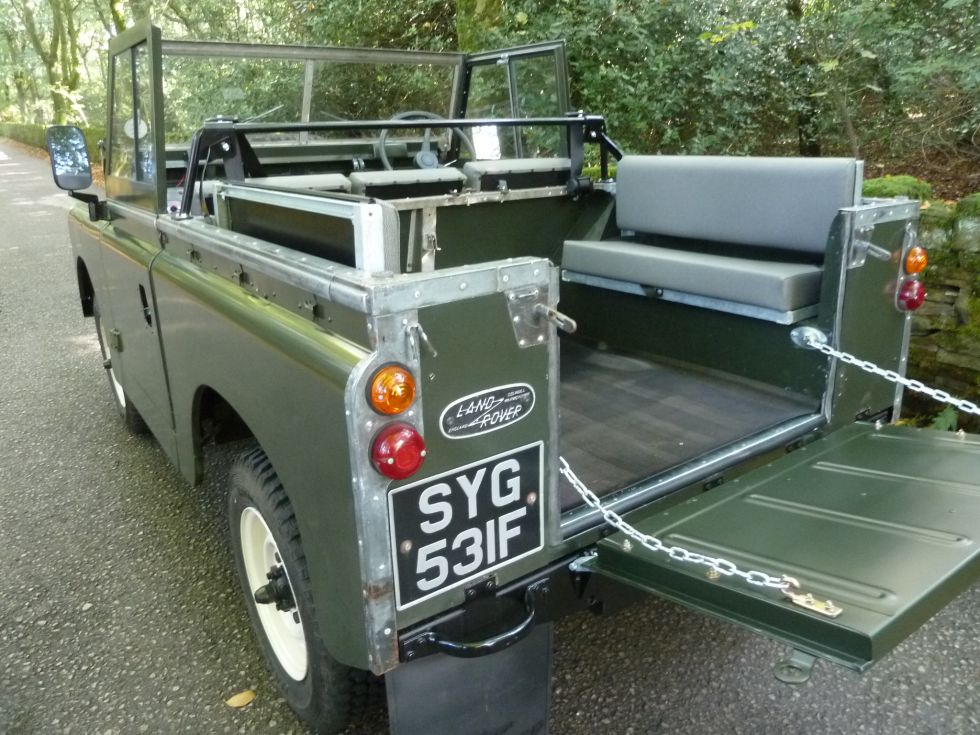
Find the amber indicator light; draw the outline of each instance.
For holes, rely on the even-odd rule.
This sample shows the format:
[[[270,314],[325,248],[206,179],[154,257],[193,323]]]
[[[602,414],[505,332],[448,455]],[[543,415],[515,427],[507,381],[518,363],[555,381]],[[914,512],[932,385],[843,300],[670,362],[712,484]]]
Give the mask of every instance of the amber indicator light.
[[[910,248],[906,256],[904,265],[905,271],[909,274],[917,274],[924,270],[928,262],[928,258],[926,250],[918,245]]]
[[[406,367],[392,363],[381,368],[374,374],[369,387],[369,397],[372,408],[379,413],[386,415],[396,415],[404,412],[411,406],[414,401],[416,393],[416,381]]]

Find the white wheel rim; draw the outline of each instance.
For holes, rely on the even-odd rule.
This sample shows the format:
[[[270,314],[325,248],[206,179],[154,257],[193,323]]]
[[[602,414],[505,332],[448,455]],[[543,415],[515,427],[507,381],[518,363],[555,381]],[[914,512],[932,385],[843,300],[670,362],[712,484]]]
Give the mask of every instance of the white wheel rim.
[[[308,656],[303,624],[297,607],[287,611],[280,611],[275,604],[260,604],[253,601],[265,634],[280,665],[293,680],[300,681],[306,677],[308,666]],[[295,593],[279,552],[277,545],[267,525],[259,512],[253,507],[248,507],[241,513],[240,522],[241,551],[249,588],[252,593],[269,582],[267,574],[273,567],[282,566],[295,601]]]
[[[117,401],[121,407],[125,408],[126,404],[126,400],[125,393],[121,384],[116,377],[114,369],[110,366],[107,370],[111,384],[113,390]],[[104,323],[101,318],[98,321],[99,325],[100,339],[100,346],[104,360],[111,360],[108,338]]]

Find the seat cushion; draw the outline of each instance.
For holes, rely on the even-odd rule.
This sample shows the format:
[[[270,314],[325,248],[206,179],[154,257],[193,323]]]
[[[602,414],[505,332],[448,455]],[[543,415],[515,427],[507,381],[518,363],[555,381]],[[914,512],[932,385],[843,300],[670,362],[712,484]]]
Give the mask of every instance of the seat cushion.
[[[674,249],[617,240],[604,241],[565,241],[561,267],[571,271],[649,286],[673,290],[787,312],[818,303],[822,269],[815,265],[780,262],[726,256]]]

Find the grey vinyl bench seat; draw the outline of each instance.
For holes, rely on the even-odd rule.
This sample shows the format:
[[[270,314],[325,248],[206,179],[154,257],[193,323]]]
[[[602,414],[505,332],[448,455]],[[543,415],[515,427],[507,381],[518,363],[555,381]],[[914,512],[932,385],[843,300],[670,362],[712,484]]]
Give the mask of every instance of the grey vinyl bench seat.
[[[562,258],[563,280],[682,302],[788,324],[815,314],[820,297],[824,252],[838,211],[860,201],[861,165],[855,159],[751,158],[700,156],[625,156],[617,171],[616,222],[621,231],[619,239],[565,241]]]
[[[813,264],[778,262],[661,247],[642,243],[619,241],[566,241],[562,267],[570,271],[589,274],[597,277],[704,296],[719,300],[744,303],[779,312],[793,312],[818,303],[823,268]]]

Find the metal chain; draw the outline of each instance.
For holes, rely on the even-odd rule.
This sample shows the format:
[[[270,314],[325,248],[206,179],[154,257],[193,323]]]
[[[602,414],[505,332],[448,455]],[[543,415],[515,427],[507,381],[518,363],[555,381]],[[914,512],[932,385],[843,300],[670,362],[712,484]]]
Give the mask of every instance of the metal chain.
[[[607,523],[652,552],[667,554],[671,559],[705,566],[722,576],[737,576],[752,585],[776,589],[786,592],[800,585],[795,579],[785,576],[777,577],[757,570],[743,571],[734,563],[728,560],[691,551],[682,547],[664,544],[659,538],[639,531],[611,508],[604,506],[600,500],[577,476],[563,457],[559,457],[560,464],[559,471],[579,494],[587,505],[599,512]],[[822,340],[806,334],[802,339],[804,346],[815,349],[828,356],[894,383],[953,406],[965,412],[980,416],[980,407],[967,400],[957,398],[945,391],[929,387],[920,381],[907,378],[892,370],[886,370],[869,361],[861,359],[849,353],[835,349]],[[623,545],[628,549],[628,539]]]
[[[980,415],[980,406],[967,400],[954,397],[945,391],[929,387],[920,381],[907,378],[892,370],[886,370],[867,360],[863,360],[849,353],[833,348],[828,344],[806,335],[803,339],[805,346],[815,349],[828,356],[894,383],[902,385],[911,390],[925,395],[935,400],[949,404],[967,413]]]
[[[559,471],[569,482],[589,506],[600,512],[606,522],[649,550],[656,553],[665,553],[672,559],[706,566],[721,575],[742,577],[749,584],[786,591],[799,585],[796,581],[784,576],[778,577],[759,571],[744,571],[731,561],[694,552],[679,546],[672,546],[665,544],[657,537],[643,533],[634,527],[613,510],[603,505],[599,498],[577,477],[563,457],[559,457],[560,464]],[[629,540],[623,544],[628,549]]]

